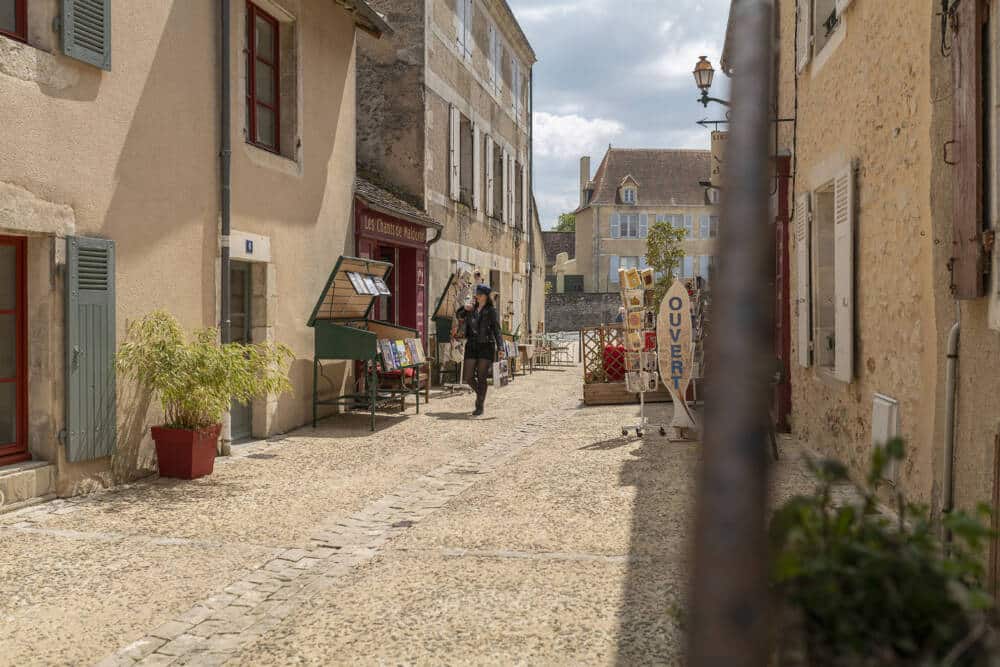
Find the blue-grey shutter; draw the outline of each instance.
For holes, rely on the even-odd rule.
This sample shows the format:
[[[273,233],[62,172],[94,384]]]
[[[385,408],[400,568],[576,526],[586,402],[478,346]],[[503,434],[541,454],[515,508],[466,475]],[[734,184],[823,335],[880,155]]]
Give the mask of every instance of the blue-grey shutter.
[[[618,274],[620,265],[620,259],[618,255],[613,255],[608,259],[610,260],[609,267],[609,284],[615,284],[619,283],[619,278]]]
[[[648,221],[649,217],[648,214],[643,214],[640,216],[639,229],[639,238],[648,238]]]
[[[693,216],[689,215],[684,215],[684,228],[687,234],[688,239],[694,238],[693,231]]]
[[[705,215],[701,215],[699,220],[700,224],[700,237],[704,239],[710,238],[710,225],[709,216]]]
[[[111,0],[62,0],[61,35],[63,52],[68,56],[108,71],[111,69]]]
[[[619,214],[615,213],[611,215],[611,238],[620,238],[620,218]]]
[[[66,300],[66,370],[65,397],[66,411],[65,442],[67,459],[74,462],[94,459],[112,455],[116,445],[115,317],[115,250],[113,241],[93,238],[67,237]]]

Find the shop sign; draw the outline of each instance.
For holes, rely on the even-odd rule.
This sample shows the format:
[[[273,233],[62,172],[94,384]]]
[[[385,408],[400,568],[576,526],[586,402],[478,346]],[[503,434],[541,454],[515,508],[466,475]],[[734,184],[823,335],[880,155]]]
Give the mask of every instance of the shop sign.
[[[366,236],[376,236],[384,239],[399,240],[409,243],[418,243],[422,245],[426,243],[426,232],[424,227],[401,221],[380,216],[369,211],[364,211],[360,214],[359,227],[359,233]]]
[[[710,180],[712,187],[718,188],[722,188],[722,172],[728,140],[728,132],[715,131],[711,133],[711,165]]]

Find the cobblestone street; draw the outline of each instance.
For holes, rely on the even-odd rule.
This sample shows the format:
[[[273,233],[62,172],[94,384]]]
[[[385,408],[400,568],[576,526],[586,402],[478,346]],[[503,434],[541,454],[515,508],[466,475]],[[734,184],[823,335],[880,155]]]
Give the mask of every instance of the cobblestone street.
[[[698,444],[671,444],[655,435],[640,441],[620,437],[620,424],[635,415],[636,407],[581,408],[579,368],[539,371],[489,395],[486,418],[469,420],[470,395],[435,399],[417,415],[380,417],[378,433],[367,433],[365,416],[338,417],[280,440],[235,447],[232,459],[218,459],[215,475],[192,482],[158,479],[84,497],[56,501],[0,516],[0,610],[2,663],[22,665],[292,664],[670,664],[678,662],[686,569],[684,565]],[[809,483],[787,442],[775,479],[781,497]]]

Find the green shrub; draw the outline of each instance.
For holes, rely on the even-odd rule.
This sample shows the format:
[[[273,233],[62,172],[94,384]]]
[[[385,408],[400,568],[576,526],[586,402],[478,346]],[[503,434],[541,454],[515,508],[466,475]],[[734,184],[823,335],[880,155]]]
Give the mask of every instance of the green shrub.
[[[196,430],[218,424],[234,399],[244,404],[261,395],[282,393],[292,390],[287,371],[294,354],[282,344],[220,344],[218,331],[214,329],[197,330],[189,340],[175,318],[165,311],[158,310],[129,325],[127,335],[117,354],[117,366],[123,376],[151,390],[161,402],[165,415],[165,425],[174,428]]]
[[[866,480],[861,485],[850,482],[846,466],[834,460],[810,461],[809,466],[819,481],[814,495],[791,498],[773,516],[770,527],[772,550],[772,583],[784,603],[800,613],[811,665],[986,665],[997,644],[997,617],[993,599],[983,587],[982,550],[991,536],[989,507],[980,506],[975,513],[956,511],[944,518],[944,526],[955,538],[947,550],[942,546],[925,507],[907,503],[901,491],[893,491],[896,518],[878,510],[877,492],[889,463],[903,461],[904,444],[898,439],[875,451]],[[834,486],[849,483],[859,493],[858,501],[838,504],[834,500]]]

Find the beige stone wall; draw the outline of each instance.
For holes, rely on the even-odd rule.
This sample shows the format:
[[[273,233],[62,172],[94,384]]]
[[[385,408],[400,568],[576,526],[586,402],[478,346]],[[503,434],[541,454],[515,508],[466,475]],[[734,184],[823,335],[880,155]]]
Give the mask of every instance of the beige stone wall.
[[[62,290],[65,235],[74,233],[115,239],[117,246],[117,320],[119,338],[129,322],[156,308],[167,308],[187,327],[213,326],[217,323],[218,257],[218,19],[214,4],[133,0],[113,3],[112,71],[105,72],[62,56],[41,19],[33,20],[29,36],[41,49],[0,38],[0,97],[5,103],[0,132],[0,233],[29,235],[30,447],[35,457],[59,463],[59,492],[65,495],[83,488],[80,481],[94,473],[107,480],[108,460],[74,465],[64,463],[56,436],[63,425],[63,375]],[[299,358],[292,369],[295,392],[274,403],[266,432],[282,431],[306,422],[311,394],[311,331],[304,324],[325,278],[348,241],[355,153],[354,29],[350,16],[333,3],[283,2],[299,25],[298,149],[293,160],[249,147],[243,140],[243,3],[233,3],[233,229],[269,236],[272,259],[267,275],[266,321],[256,334],[289,344]],[[156,418],[155,410],[144,420],[146,402],[123,389],[119,396],[120,448],[141,465],[149,450],[144,427]]]
[[[935,245],[929,186],[933,162],[940,148],[928,141],[931,129],[930,53],[933,16],[930,5],[911,6],[907,3],[854,2],[847,12],[841,32],[798,78],[798,108],[794,104],[794,64],[795,4],[781,3],[781,108],[785,115],[798,114],[794,194],[810,191],[826,183],[848,160],[856,160],[855,325],[854,381],[844,385],[815,369],[797,365],[796,318],[793,307],[792,420],[795,436],[810,446],[848,461],[857,470],[863,469],[870,451],[872,399],[876,391],[900,400],[902,434],[912,443],[900,480],[922,500],[930,500],[933,482],[936,388],[941,353],[939,324],[936,318],[934,259]],[[797,302],[794,233],[792,249],[791,302]]]
[[[476,2],[471,59],[460,55],[456,46],[455,4],[453,0],[434,0],[427,5],[430,12],[425,48],[426,69],[425,136],[425,198],[429,214],[444,225],[441,240],[432,246],[430,254],[430,292],[433,299],[443,288],[457,260],[468,263],[480,270],[488,281],[490,270],[500,271],[501,311],[506,312],[512,305],[513,274],[522,276],[525,290],[521,306],[526,310],[529,277],[527,273],[529,223],[525,221],[522,231],[485,215],[485,178],[482,187],[481,206],[476,210],[449,197],[449,115],[452,105],[479,127],[481,137],[488,135],[503,146],[528,170],[531,166],[528,115],[524,104],[518,117],[514,118],[510,66],[504,68],[502,90],[498,96],[490,89],[488,21],[494,20],[506,44],[517,53],[525,80],[522,90],[527,90],[527,76],[531,61],[526,45],[507,22],[498,3]],[[544,293],[543,274],[536,274],[531,278],[533,294]],[[533,295],[531,308],[538,309],[538,299]],[[481,154],[480,171],[486,156],[484,150]],[[539,321],[533,317],[532,328]]]

